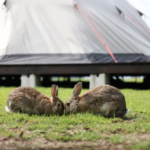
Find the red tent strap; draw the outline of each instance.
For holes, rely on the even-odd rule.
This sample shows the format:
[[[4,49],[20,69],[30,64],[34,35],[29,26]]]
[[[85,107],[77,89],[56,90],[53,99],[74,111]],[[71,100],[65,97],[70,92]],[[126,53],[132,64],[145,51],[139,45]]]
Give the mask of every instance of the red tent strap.
[[[115,63],[117,63],[117,61],[114,56],[113,53],[111,51],[107,43],[104,42],[101,38],[89,20],[88,19],[86,16],[78,5],[77,3],[75,3],[76,6],[79,10],[80,11],[84,18],[85,18],[85,19],[88,23],[103,45],[104,45],[108,52],[109,52],[110,55],[110,54],[114,61],[115,61]],[[91,14],[91,13],[90,13]],[[90,15],[91,16],[91,15]],[[93,18],[93,17],[92,17]],[[96,23],[96,22],[95,23]]]
[[[150,29],[147,28],[135,20],[125,13],[123,13],[123,14],[136,23],[146,30],[149,31],[150,31]]]
[[[98,26],[95,20],[87,6],[85,2],[85,0],[82,0],[85,5],[85,6],[89,13],[91,17],[97,28],[103,40],[103,44],[107,43],[106,42],[106,41]]]

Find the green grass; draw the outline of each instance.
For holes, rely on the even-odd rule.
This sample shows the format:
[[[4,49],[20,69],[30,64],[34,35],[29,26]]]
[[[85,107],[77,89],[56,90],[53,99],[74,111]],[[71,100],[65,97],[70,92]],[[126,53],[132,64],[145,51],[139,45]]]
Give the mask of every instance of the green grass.
[[[126,97],[127,107],[131,109],[128,115],[125,120],[118,118],[110,118],[110,119],[99,116],[97,116],[88,113],[84,114],[73,114],[69,116],[49,116],[41,115],[43,116],[34,115],[30,116],[27,114],[22,114],[16,113],[8,114],[5,110],[7,96],[13,87],[10,88],[0,87],[0,137],[19,137],[21,131],[25,131],[21,138],[25,140],[28,140],[36,138],[43,134],[45,139],[48,140],[69,141],[76,141],[80,140],[87,141],[97,141],[95,140],[103,139],[115,144],[122,143],[122,144],[126,143],[130,140],[133,141],[130,148],[137,149],[141,147],[150,148],[150,145],[148,139],[144,143],[140,141],[140,137],[135,140],[131,140],[134,138],[135,139],[137,135],[150,134],[150,90],[135,90],[127,89],[121,90]],[[59,96],[61,100],[65,102],[69,98],[73,91],[73,89],[66,88],[59,88]],[[51,88],[36,87],[36,89],[45,94],[50,95]],[[87,90],[83,88],[82,93],[83,93]]]
[[[127,78],[124,79],[120,79],[125,82],[130,82],[143,83],[143,78],[132,78],[126,79]]]
[[[141,150],[149,150],[150,148],[150,141],[147,141],[147,142],[136,144],[132,146],[127,147],[133,150],[138,150],[136,149]]]
[[[71,76],[70,81],[73,82],[79,82],[80,81],[85,82],[89,82],[90,79],[85,78],[81,77],[76,77],[72,78]],[[66,77],[53,77],[52,76],[51,81],[55,82],[53,81],[59,81],[59,82],[63,81],[67,81],[68,78]]]

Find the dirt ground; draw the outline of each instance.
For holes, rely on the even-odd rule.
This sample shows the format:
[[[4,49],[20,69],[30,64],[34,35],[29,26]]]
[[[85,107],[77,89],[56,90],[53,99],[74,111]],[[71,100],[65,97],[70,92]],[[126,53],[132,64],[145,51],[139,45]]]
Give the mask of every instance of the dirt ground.
[[[35,150],[33,149],[40,150],[80,150],[119,150],[123,150],[132,145],[140,142],[141,143],[149,140],[150,138],[150,134],[142,133],[144,134],[138,134],[128,135],[126,136],[127,140],[123,143],[119,144],[115,144],[103,139],[95,141],[95,142],[82,141],[68,142],[53,141],[47,140],[43,137],[38,138],[30,140],[25,140],[21,138],[17,137],[19,138],[6,137],[0,138],[0,149],[9,150],[18,150],[22,149],[27,150]]]
[[[17,139],[1,139],[0,144],[1,149],[8,149],[13,150],[20,149],[24,149],[28,150],[32,149],[41,150],[78,150],[98,150],[102,149],[105,150],[110,149],[115,150],[122,149],[122,150],[124,149],[124,145],[123,144],[121,145],[110,144],[109,142],[102,140],[101,140],[94,142],[79,141],[73,142],[63,142],[53,141],[49,141],[38,139],[31,141],[24,141]]]

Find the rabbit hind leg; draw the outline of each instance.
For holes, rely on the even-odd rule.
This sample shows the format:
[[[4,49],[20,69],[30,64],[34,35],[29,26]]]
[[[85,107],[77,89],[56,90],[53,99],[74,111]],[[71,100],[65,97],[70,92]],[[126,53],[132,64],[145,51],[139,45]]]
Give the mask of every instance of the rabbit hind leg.
[[[101,106],[100,111],[100,112],[104,115],[102,116],[109,117],[111,111],[112,113],[114,109],[115,111],[115,106],[114,108],[113,102],[107,102],[105,103]]]
[[[101,113],[93,113],[98,116],[103,116],[103,114]]]
[[[16,104],[12,102],[10,104],[9,102],[9,107],[8,107],[10,111],[11,109],[11,112],[20,113],[22,112],[22,109],[20,105],[16,105]]]
[[[110,112],[108,116],[109,117],[113,117],[111,118],[118,117],[118,118],[121,117],[122,118],[126,112],[126,110],[118,110],[116,111],[110,111]]]
[[[125,110],[117,110],[115,113],[115,117],[123,117],[126,113],[127,109],[123,109]]]

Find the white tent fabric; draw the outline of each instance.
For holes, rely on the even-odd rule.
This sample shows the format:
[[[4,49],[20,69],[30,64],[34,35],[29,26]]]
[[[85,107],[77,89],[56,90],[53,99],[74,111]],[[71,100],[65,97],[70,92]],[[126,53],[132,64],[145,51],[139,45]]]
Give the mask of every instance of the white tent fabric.
[[[135,9],[125,0],[100,0],[96,1],[90,0],[75,0],[74,2],[71,0],[43,0],[45,1],[37,0],[7,0],[6,7],[1,4],[0,13],[0,64],[7,64],[11,65],[18,64],[81,64],[104,63],[115,63],[114,60],[110,54],[113,54],[118,63],[133,63],[150,62],[150,30],[145,30],[148,28]],[[105,40],[109,47],[110,51],[102,44],[101,39]],[[122,11],[122,15],[119,14],[117,8]]]
[[[150,0],[128,0],[128,2],[132,5],[139,11],[143,13],[142,19],[146,22],[150,29]]]
[[[2,6],[4,4],[5,0],[0,0],[0,6]]]

